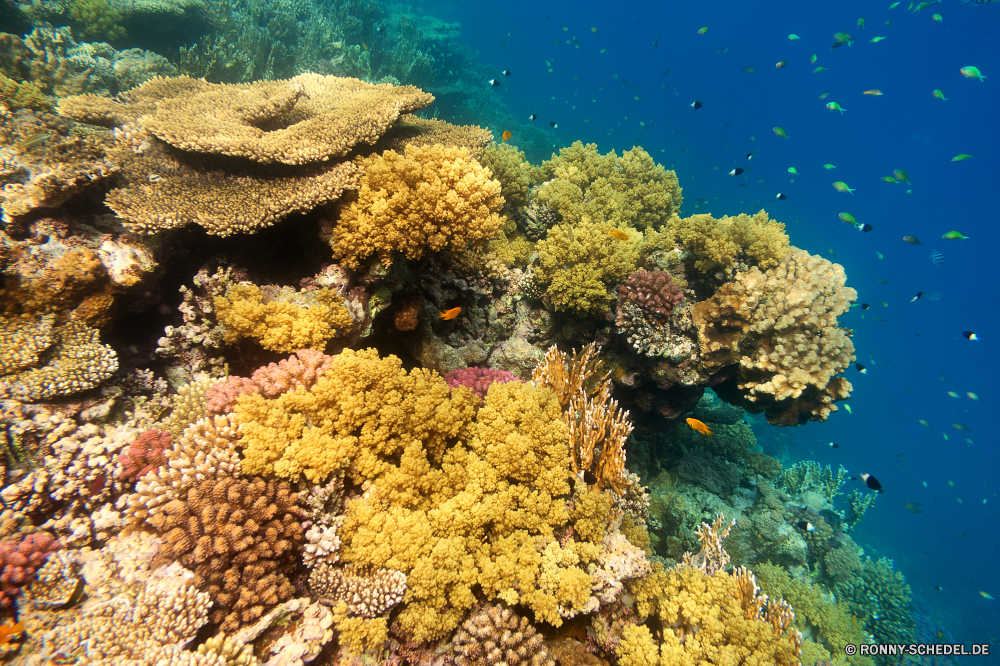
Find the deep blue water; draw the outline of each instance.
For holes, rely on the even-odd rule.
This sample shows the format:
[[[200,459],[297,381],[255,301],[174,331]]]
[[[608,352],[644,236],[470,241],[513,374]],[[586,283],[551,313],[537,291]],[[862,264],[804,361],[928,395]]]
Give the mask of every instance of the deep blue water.
[[[856,306],[840,322],[853,330],[859,361],[869,368],[866,376],[850,370],[852,415],[842,409],[827,422],[791,429],[791,459],[810,459],[878,476],[886,490],[854,535],[870,555],[891,557],[937,621],[963,643],[990,642],[1000,655],[1000,602],[981,597],[980,590],[1000,598],[998,438],[993,422],[1000,402],[996,373],[1000,368],[997,281],[1000,205],[1000,4],[960,6],[953,0],[915,12],[880,2],[699,2],[641,3],[508,1],[488,4],[465,1],[417,3],[429,13],[462,23],[462,41],[479,50],[481,62],[513,72],[496,91],[512,111],[506,126],[490,127],[497,134],[511,129],[514,143],[533,112],[556,148],[576,140],[597,143],[602,152],[640,145],[679,176],[685,194],[684,215],[707,211],[716,216],[761,210],[786,224],[793,244],[842,264],[867,311]],[[865,235],[837,218],[844,211],[875,228]],[[882,183],[896,168],[907,171],[911,184]],[[836,31],[856,36],[853,45],[831,49]],[[980,69],[986,81],[964,78],[959,69],[972,64]],[[971,240],[944,240],[942,234],[959,230]],[[855,193],[835,191],[833,181],[845,181]],[[934,249],[946,257],[940,268],[930,261]],[[903,504],[919,501],[922,514],[911,514]],[[903,243],[902,235],[915,235],[924,245]],[[747,169],[741,178],[726,175],[734,166]],[[843,115],[824,106],[833,100],[845,109]],[[962,338],[966,329],[978,333],[979,342]],[[960,153],[974,153],[974,159],[951,162]],[[774,135],[773,126],[784,127],[789,139]],[[933,89],[941,89],[949,101],[933,98]],[[881,89],[882,96],[862,95],[868,89]],[[974,663],[1000,663],[995,656]],[[697,97],[704,108],[690,108]]]

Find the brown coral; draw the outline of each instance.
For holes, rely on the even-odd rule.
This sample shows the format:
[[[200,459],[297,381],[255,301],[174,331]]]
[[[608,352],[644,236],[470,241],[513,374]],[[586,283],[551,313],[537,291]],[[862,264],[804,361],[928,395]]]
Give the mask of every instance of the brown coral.
[[[508,666],[554,666],[555,662],[549,655],[539,634],[527,619],[514,613],[511,609],[499,605],[484,607],[472,615],[455,634],[453,652],[456,666],[489,666],[502,663]]]
[[[180,497],[167,503],[160,512],[150,517],[148,522],[163,536],[164,552],[195,572],[194,584],[209,593],[214,604],[209,616],[212,622],[221,622],[221,631],[231,632],[256,620],[272,607],[292,597],[293,588],[286,575],[295,568],[297,549],[305,539],[300,523],[302,512],[296,504],[297,496],[290,492],[288,484],[270,480],[222,477],[203,481],[195,485]]]

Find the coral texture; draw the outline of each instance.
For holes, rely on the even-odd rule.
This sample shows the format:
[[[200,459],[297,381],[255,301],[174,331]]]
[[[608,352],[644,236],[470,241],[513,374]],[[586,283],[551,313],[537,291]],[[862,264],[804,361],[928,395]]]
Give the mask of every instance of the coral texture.
[[[549,655],[543,644],[542,637],[525,617],[519,616],[509,608],[498,605],[483,607],[473,614],[454,635],[452,649],[456,666],[490,666],[501,663],[507,666],[555,666],[555,662]]]
[[[359,570],[351,566],[340,568],[321,563],[314,568],[309,578],[309,586],[314,596],[319,598],[329,605],[335,605],[335,600],[341,600],[346,603],[351,614],[371,618],[383,615],[393,607],[402,601],[406,588],[406,576],[402,572],[389,569],[379,569],[371,571]]]
[[[222,631],[232,632],[255,621],[272,607],[292,597],[293,589],[286,575],[295,567],[297,551],[304,539],[300,522],[302,513],[296,504],[296,496],[285,483],[260,479],[221,477],[202,481],[163,506],[161,511],[151,516],[147,521],[163,537],[165,553],[195,571],[194,584],[209,594],[214,603],[209,617],[212,622],[221,623]]]
[[[61,549],[63,545],[50,535],[43,533],[32,533],[24,536],[18,540],[10,540],[0,541],[0,608],[8,608],[13,604],[23,588],[33,581],[37,571],[42,568],[51,554]]]
[[[371,255],[377,255],[384,265],[390,265],[392,253],[397,251],[409,259],[418,259],[427,253],[446,249],[461,250],[472,244],[482,244],[491,239],[504,224],[498,213],[503,204],[500,183],[490,178],[490,173],[474,160],[469,150],[436,144],[432,146],[407,146],[402,154],[391,151],[364,160],[361,183],[356,199],[342,207],[340,219],[330,232],[330,241],[335,257],[350,268],[356,268]]]
[[[165,464],[167,460],[165,452],[171,443],[171,433],[154,429],[143,432],[119,457],[117,475],[128,481],[134,481]]]
[[[789,246],[788,236],[784,231],[784,224],[769,219],[767,213],[762,210],[753,216],[743,214],[716,219],[705,213],[681,219],[676,213],[669,221],[670,232],[696,257],[695,267],[698,271],[707,273],[722,267],[729,267],[739,258],[753,259],[761,269],[776,266],[787,254]]]
[[[501,183],[501,192],[507,205],[513,208],[519,208],[527,203],[528,190],[530,186],[533,169],[530,163],[526,161],[524,152],[509,144],[503,143],[487,146],[479,160],[483,166],[490,170],[493,177]]]
[[[263,395],[269,399],[299,388],[310,389],[318,379],[331,365],[333,357],[311,349],[301,349],[289,357],[256,370],[250,378],[231,376],[213,385],[207,392],[206,410],[211,414],[230,414],[235,409],[238,398],[243,395]]]
[[[452,387],[465,386],[481,398],[485,397],[488,388],[494,383],[503,383],[521,380],[511,372],[489,368],[470,367],[451,371],[445,375],[444,380]]]
[[[684,298],[683,292],[675,283],[671,275],[663,271],[652,271],[640,270],[631,274],[628,278],[619,288],[619,302],[628,301],[633,303],[646,314],[661,321],[669,317],[671,312]]]

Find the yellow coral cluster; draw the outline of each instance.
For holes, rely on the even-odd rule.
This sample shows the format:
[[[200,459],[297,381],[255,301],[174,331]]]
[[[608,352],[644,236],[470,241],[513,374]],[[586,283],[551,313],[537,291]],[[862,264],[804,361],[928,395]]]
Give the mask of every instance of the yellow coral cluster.
[[[555,310],[566,311],[582,316],[598,313],[607,309],[611,299],[608,289],[613,283],[623,280],[635,269],[636,251],[633,243],[616,239],[610,235],[611,226],[604,223],[595,223],[585,218],[571,227],[560,224],[549,230],[547,238],[538,243],[539,265],[535,273],[538,284],[545,287]]]
[[[738,597],[737,581],[730,574],[720,571],[711,577],[694,568],[685,567],[665,571],[660,563],[655,563],[651,574],[627,585],[636,598],[636,609],[640,617],[655,616],[663,629],[654,634],[644,625],[626,627],[616,653],[622,666],[693,666],[707,664],[720,666],[796,666],[800,663],[797,635],[779,632],[773,624],[754,615],[748,618]]]
[[[531,164],[525,159],[525,153],[510,144],[502,143],[498,144],[494,143],[486,148],[479,160],[501,184],[503,196],[507,204],[515,208],[523,206],[527,203],[527,196],[531,182],[533,169]]]
[[[339,223],[332,229],[330,240],[336,258],[349,267],[356,268],[369,256],[377,254],[383,264],[388,265],[395,250],[409,259],[419,259],[429,251],[462,250],[471,245],[482,244],[496,235],[503,225],[503,219],[498,213],[503,204],[500,183],[492,179],[489,172],[473,159],[469,150],[437,144],[432,146],[407,146],[402,154],[391,151],[363,160],[364,173],[356,200],[342,207]]]
[[[214,304],[219,322],[226,327],[225,340],[231,343],[245,337],[256,339],[265,350],[288,353],[301,349],[322,349],[328,341],[351,326],[352,318],[336,293],[325,288],[308,293],[310,304],[300,303],[304,298],[265,301],[264,295],[260,288],[253,284],[241,283],[230,288],[225,297],[216,297]]]
[[[762,210],[753,216],[742,214],[717,219],[708,214],[694,215],[683,219],[675,214],[669,221],[669,227],[674,237],[696,256],[695,268],[702,272],[709,272],[718,268],[731,266],[741,253],[755,260],[762,269],[774,266],[787,254],[789,243],[784,224],[769,219],[766,211]]]
[[[538,189],[538,201],[555,210],[567,221],[574,225],[585,217],[617,227],[654,228],[662,226],[681,205],[682,195],[675,173],[657,164],[640,146],[624,152],[620,159],[613,150],[604,156],[599,153],[596,144],[584,144],[578,141],[543,163],[538,179],[548,181]]]

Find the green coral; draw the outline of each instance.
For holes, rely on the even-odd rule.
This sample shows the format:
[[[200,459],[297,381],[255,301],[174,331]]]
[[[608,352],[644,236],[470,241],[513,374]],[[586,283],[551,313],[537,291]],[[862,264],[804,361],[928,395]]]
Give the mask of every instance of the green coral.
[[[566,311],[582,316],[599,313],[607,309],[611,299],[608,289],[612,283],[624,280],[635,268],[635,250],[631,243],[618,240],[609,235],[611,226],[583,219],[571,228],[565,225],[558,225],[550,230],[547,238],[538,244],[539,264],[536,274],[537,282],[546,288],[555,311]]]
[[[865,513],[875,502],[878,496],[877,493],[863,493],[854,489],[849,497],[849,511],[846,519],[849,526],[852,529],[859,523]]]
[[[29,108],[39,110],[51,110],[54,100],[43,92],[41,87],[36,83],[31,81],[19,82],[0,73],[0,103],[11,110],[23,108]]]
[[[851,611],[863,624],[865,630],[872,634],[878,643],[911,643],[916,641],[916,633],[911,604],[912,598],[911,590],[902,573],[893,570],[893,562],[885,558],[874,561],[869,557],[865,559],[857,575],[842,583],[838,583],[835,588],[838,598],[848,605]]]
[[[776,265],[788,254],[789,243],[784,224],[769,219],[766,211],[762,210],[753,216],[743,214],[717,219],[708,214],[699,214],[682,219],[676,214],[667,222],[673,234],[695,257],[695,269],[705,273],[732,266],[741,255],[754,260],[762,270]]]
[[[530,163],[526,161],[524,152],[509,144],[503,143],[498,144],[494,143],[485,148],[479,162],[491,171],[493,177],[501,183],[501,193],[507,205],[514,208],[518,208],[526,205],[533,167]]]
[[[120,12],[113,8],[108,0],[73,0],[69,8],[70,19],[79,26],[81,36],[106,41],[112,41],[127,37],[127,32],[120,24],[123,18]]]
[[[838,664],[850,663],[854,666],[873,666],[874,662],[868,656],[854,655],[844,662],[844,646],[848,644],[857,645],[868,642],[862,623],[852,618],[853,609],[845,604],[826,600],[821,589],[808,582],[793,579],[786,570],[773,564],[768,563],[754,567],[755,576],[764,593],[770,596],[784,598],[795,610],[795,626],[804,633],[817,635],[818,640],[835,658]]]
[[[540,175],[542,180],[548,180],[538,189],[537,196],[539,202],[558,212],[567,221],[573,224],[585,218],[601,222],[606,222],[615,227],[630,227],[642,229],[659,227],[681,208],[682,194],[675,173],[657,164],[640,146],[624,152],[620,158],[612,151],[604,156],[599,153],[596,144],[586,144],[578,141],[543,163]]]
[[[825,468],[815,461],[803,461],[796,464],[783,472],[779,480],[788,492],[796,494],[802,494],[810,491],[818,493],[832,503],[835,498],[842,494],[840,489],[850,473],[841,465],[835,475],[828,464]]]

